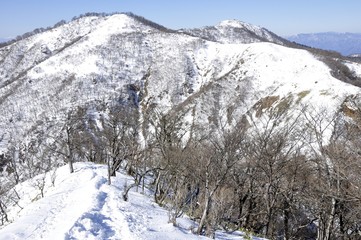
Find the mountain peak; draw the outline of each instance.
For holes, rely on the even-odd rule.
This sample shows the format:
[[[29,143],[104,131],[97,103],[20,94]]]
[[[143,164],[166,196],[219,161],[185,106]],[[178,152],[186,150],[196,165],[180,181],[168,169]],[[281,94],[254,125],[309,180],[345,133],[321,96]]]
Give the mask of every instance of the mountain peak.
[[[258,30],[258,31],[262,30],[262,28],[258,26],[253,25],[245,22],[243,22],[239,20],[234,19],[232,20],[224,20],[219,23],[216,27],[227,27],[238,28],[242,28],[254,31],[254,30]]]
[[[248,23],[233,19],[234,20],[224,20],[214,26],[209,26],[201,28],[191,29],[181,29],[181,32],[189,34],[193,36],[202,38],[206,40],[215,42],[231,44],[251,43],[258,42],[270,42],[282,45],[284,46],[285,40],[273,33],[264,28],[250,24]]]

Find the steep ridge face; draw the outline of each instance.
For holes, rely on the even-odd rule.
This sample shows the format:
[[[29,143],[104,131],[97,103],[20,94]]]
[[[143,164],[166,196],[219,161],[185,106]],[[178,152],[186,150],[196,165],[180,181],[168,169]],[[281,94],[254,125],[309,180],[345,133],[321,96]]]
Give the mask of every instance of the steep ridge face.
[[[154,105],[163,112],[181,108],[196,110],[187,119],[211,127],[220,121],[232,125],[245,113],[253,109],[255,104],[270,95],[278,97],[275,105],[287,98],[289,109],[293,111],[300,105],[318,105],[323,102],[335,111],[348,95],[360,93],[358,88],[341,82],[331,76],[329,68],[309,52],[285,47],[275,43],[281,43],[280,38],[261,28],[236,21],[225,21],[210,29],[191,30],[187,33],[163,30],[155,25],[143,23],[130,15],[117,14],[105,17],[97,16],[84,17],[59,27],[14,43],[0,49],[0,104],[0,134],[4,148],[11,139],[24,137],[30,132],[40,134],[64,116],[68,109],[96,102],[130,101],[143,111]],[[359,72],[360,65],[349,62],[355,73]],[[213,41],[204,40],[213,37]]]

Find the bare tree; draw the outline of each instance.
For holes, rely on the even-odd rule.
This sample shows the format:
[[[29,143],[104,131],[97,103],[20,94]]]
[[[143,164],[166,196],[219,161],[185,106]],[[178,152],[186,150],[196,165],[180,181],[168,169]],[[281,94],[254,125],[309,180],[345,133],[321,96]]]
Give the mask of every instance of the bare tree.
[[[117,105],[110,107],[107,119],[105,120],[103,134],[103,143],[105,150],[107,160],[108,170],[108,179],[109,185],[111,182],[110,177],[115,176],[116,170],[118,170],[123,160],[127,159],[131,154],[131,145],[134,140],[132,137],[136,137],[137,133],[133,133],[136,131],[136,126],[138,125],[136,116],[132,108],[126,106]]]
[[[65,158],[65,162],[68,164],[70,173],[74,172],[73,162],[74,163],[77,156],[82,151],[80,151],[81,144],[84,140],[83,135],[84,137],[85,127],[84,122],[86,114],[84,108],[78,107],[77,109],[72,109],[66,113],[65,118],[60,118],[59,121],[63,123],[61,128],[58,134],[50,135],[49,133],[48,138],[52,139],[52,143],[48,144],[48,148],[54,153]]]
[[[228,130],[224,128],[221,128],[212,135],[208,137],[209,141],[204,141],[197,149],[201,154],[197,156],[197,160],[199,163],[199,172],[198,179],[200,187],[201,195],[204,199],[201,205],[202,209],[203,209],[197,231],[198,234],[202,234],[205,229],[208,236],[213,236],[215,229],[220,222],[218,221],[224,217],[213,214],[213,219],[208,219],[212,207],[217,205],[213,203],[217,197],[218,193],[221,189],[225,191],[229,186],[227,181],[236,165],[240,163],[244,153],[242,149],[242,145],[245,139],[245,129],[241,128],[236,128],[232,130]],[[221,202],[223,199],[218,198]],[[221,206],[220,202],[218,202],[219,206]]]

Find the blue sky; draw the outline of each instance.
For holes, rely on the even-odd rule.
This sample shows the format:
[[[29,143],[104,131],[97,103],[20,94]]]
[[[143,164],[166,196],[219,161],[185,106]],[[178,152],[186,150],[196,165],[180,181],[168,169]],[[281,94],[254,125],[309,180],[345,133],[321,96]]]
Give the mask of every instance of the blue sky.
[[[73,17],[88,12],[131,12],[173,29],[197,27],[213,25],[225,19],[236,19],[266,28],[281,36],[303,33],[324,32],[328,31],[361,33],[361,0],[252,0],[182,0],[176,1],[164,0],[40,0],[5,0],[1,2],[0,13],[0,37],[14,37],[41,27],[51,26],[63,19],[68,21]]]

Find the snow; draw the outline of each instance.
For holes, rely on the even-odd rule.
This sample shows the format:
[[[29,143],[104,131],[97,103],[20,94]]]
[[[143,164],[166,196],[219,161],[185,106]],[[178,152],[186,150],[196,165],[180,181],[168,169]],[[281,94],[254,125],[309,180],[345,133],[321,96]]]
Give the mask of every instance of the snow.
[[[16,190],[21,197],[18,206],[13,206],[9,214],[11,223],[0,230],[0,240],[21,239],[130,239],[207,239],[206,237],[194,235],[190,230],[197,225],[185,216],[177,220],[178,228],[168,222],[168,211],[154,203],[150,196],[151,192],[146,189],[144,193],[137,192],[134,187],[129,194],[129,201],[125,202],[122,198],[124,185],[133,183],[131,177],[121,173],[112,179],[112,185],[108,185],[106,177],[107,171],[106,166],[89,163],[75,163],[75,173],[70,174],[67,165],[45,175],[40,175],[16,186]],[[217,232],[216,239],[242,239],[242,233],[238,231],[230,235],[224,232]],[[38,184],[45,182],[44,197],[40,198]],[[54,186],[50,179],[55,179]]]
[[[297,94],[306,91],[310,92],[307,97],[301,101],[312,102],[313,107],[326,107],[336,109],[343,101],[347,95],[359,93],[359,88],[333,78],[330,73],[330,69],[309,52],[304,50],[293,49],[270,43],[232,44],[228,44],[208,43],[207,47],[202,49],[197,52],[196,59],[200,74],[203,78],[203,85],[214,79],[218,79],[232,71],[237,72],[241,78],[248,78],[252,79],[252,91],[259,93],[250,99],[250,105],[259,99],[260,95],[266,96],[270,95],[284,97],[290,94],[297,96]],[[350,63],[354,71],[357,71],[356,64]]]
[[[95,29],[92,23],[96,18],[93,17],[84,19],[83,21],[88,20],[84,25],[89,25],[88,28],[81,28],[81,31],[77,32],[77,36],[80,36],[86,40],[81,40],[74,46],[69,47],[72,55],[78,57],[74,63],[74,58],[69,60],[67,53],[61,53],[51,57],[48,61],[40,64],[41,72],[31,71],[29,76],[36,78],[41,78],[47,76],[44,74],[59,74],[64,71],[73,72],[80,76],[85,76],[90,73],[98,73],[97,61],[99,60],[99,56],[92,53],[88,53],[89,49],[93,49],[107,43],[109,40],[110,36],[120,34],[127,34],[139,31],[149,31],[150,28],[146,27],[141,28],[133,19],[124,14],[119,14],[110,16],[104,18],[104,20],[97,24]],[[53,41],[63,34],[58,32],[55,33],[51,32],[44,34],[41,39],[34,39],[34,42],[38,41],[45,42],[49,45],[53,45]],[[55,48],[54,46],[50,46],[51,50]],[[63,64],[55,64],[60,61]],[[87,52],[86,56],[82,55]]]
[[[240,28],[244,28],[253,32],[260,36],[264,34],[263,32],[264,32],[263,28],[251,24],[236,20],[223,20],[225,21],[221,21],[217,26],[218,27],[223,27]]]
[[[345,64],[357,77],[361,77],[361,64],[359,63],[350,62],[346,62]]]
[[[247,31],[251,32],[258,36],[263,38],[270,42],[274,42],[282,45],[282,42],[278,39],[271,35],[271,33],[267,30],[261,27],[247,23],[241,21],[235,20],[224,20],[219,23],[219,24],[215,26],[219,31],[226,35],[227,35],[227,31],[229,34],[230,29],[243,29]],[[224,38],[222,42],[225,42],[232,43],[226,40]],[[258,42],[260,41],[255,41]]]
[[[45,125],[37,126],[37,122],[55,118],[63,114],[62,110],[71,107],[84,106],[93,101],[110,101],[124,97],[125,85],[131,83],[139,83],[142,93],[148,93],[143,96],[142,104],[156,104],[160,111],[168,111],[178,104],[187,103],[187,107],[197,109],[193,117],[189,116],[187,121],[205,126],[209,125],[209,116],[215,113],[214,109],[219,109],[218,115],[226,122],[226,109],[232,105],[235,109],[232,116],[233,124],[243,114],[249,111],[260,99],[270,96],[278,96],[281,102],[285,97],[290,97],[293,101],[291,114],[296,114],[296,110],[308,105],[317,109],[328,108],[332,112],[336,111],[347,95],[360,93],[360,88],[342,82],[332,77],[329,68],[321,61],[305,50],[293,49],[270,43],[262,42],[256,43],[246,34],[249,43],[239,43],[237,35],[232,36],[232,28],[243,27],[262,35],[265,30],[255,26],[237,21],[224,21],[217,27],[225,33],[221,37],[229,40],[222,43],[209,41],[183,34],[162,32],[140,23],[124,14],[117,14],[106,17],[85,17],[57,28],[21,41],[14,45],[8,54],[4,49],[0,78],[4,81],[14,79],[15,83],[0,89],[1,104],[0,113],[0,136],[6,136],[0,143],[0,150],[5,149],[11,131],[18,131],[17,135],[21,136],[35,127],[46,129]],[[27,72],[22,79],[17,80],[16,74],[11,75],[15,70]],[[18,64],[14,59],[5,56],[14,56],[20,54],[26,58]],[[45,45],[53,52],[48,56],[44,56],[40,49]],[[349,67],[359,74],[361,68],[355,63],[350,63]],[[15,123],[8,124],[11,119],[20,119]],[[303,98],[298,97],[299,93],[307,93]],[[217,85],[217,90],[206,87]],[[142,78],[149,72],[148,79]],[[190,101],[193,97],[198,100]]]
[[[229,27],[238,28],[245,28],[261,30],[261,28],[257,26],[252,25],[247,23],[236,20],[222,20],[217,26]]]

